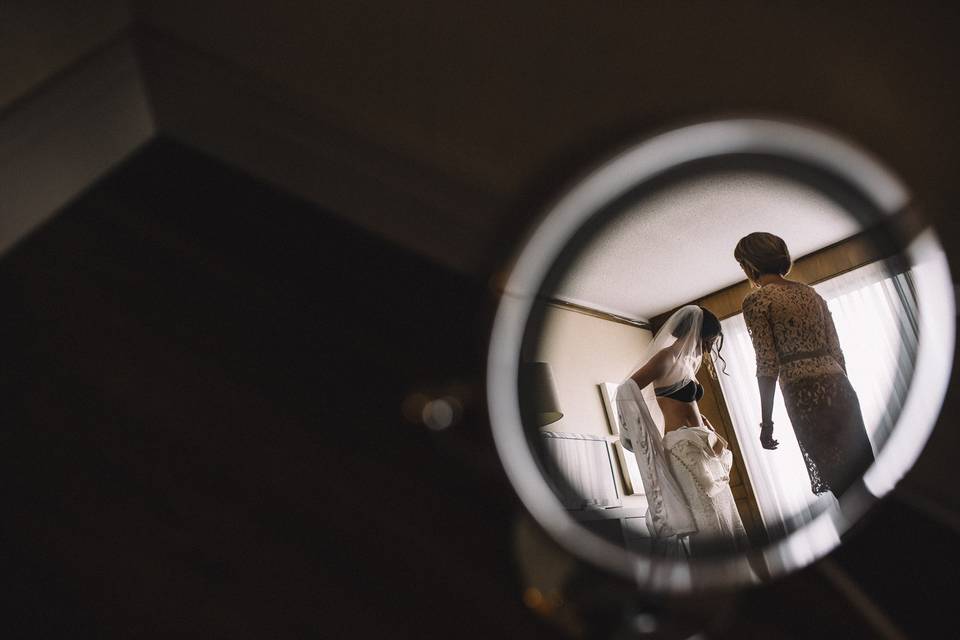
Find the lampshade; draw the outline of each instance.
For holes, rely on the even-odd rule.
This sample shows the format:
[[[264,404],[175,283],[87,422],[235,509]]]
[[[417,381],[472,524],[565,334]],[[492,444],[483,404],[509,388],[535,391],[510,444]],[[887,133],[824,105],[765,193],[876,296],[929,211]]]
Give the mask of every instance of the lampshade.
[[[521,402],[527,413],[537,422],[538,426],[543,426],[554,422],[563,417],[559,404],[555,381],[549,364],[545,362],[526,362],[521,364],[520,373],[519,389],[521,396]]]

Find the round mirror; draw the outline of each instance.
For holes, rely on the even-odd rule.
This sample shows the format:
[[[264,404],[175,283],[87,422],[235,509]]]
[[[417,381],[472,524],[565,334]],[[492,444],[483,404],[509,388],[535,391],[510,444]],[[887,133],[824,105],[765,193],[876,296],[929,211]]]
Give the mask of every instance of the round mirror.
[[[567,551],[652,593],[673,593],[737,588],[770,580],[811,563],[834,548],[876,499],[890,490],[917,458],[936,420],[950,375],[955,327],[953,290],[942,248],[898,179],[865,151],[835,135],[803,125],[761,118],[704,122],[662,133],[621,151],[599,165],[555,200],[517,254],[504,285],[490,344],[487,384],[491,419],[498,451],[511,481],[531,515]]]

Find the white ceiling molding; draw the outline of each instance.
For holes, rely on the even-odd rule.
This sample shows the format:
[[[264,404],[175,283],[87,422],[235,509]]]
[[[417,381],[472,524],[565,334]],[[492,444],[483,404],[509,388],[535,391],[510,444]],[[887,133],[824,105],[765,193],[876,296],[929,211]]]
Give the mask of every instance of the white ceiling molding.
[[[33,93],[14,102],[3,114],[0,124],[0,251],[5,252],[32,230],[69,202],[153,136],[155,128],[134,50],[128,38],[122,37],[101,50],[82,58],[76,67],[55,76]]]

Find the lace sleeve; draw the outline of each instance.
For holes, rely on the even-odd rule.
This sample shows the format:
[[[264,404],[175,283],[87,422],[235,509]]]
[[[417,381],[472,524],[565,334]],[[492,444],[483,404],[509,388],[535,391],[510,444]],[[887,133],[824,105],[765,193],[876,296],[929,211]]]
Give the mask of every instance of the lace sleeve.
[[[779,361],[769,316],[769,303],[759,299],[755,294],[745,299],[743,305],[744,318],[751,337],[756,355],[756,377],[769,377],[776,378],[779,374]]]
[[[827,349],[846,374],[846,369],[844,356],[840,346],[838,337],[832,315],[825,300],[821,297],[820,299],[823,321],[825,336],[827,344]]]

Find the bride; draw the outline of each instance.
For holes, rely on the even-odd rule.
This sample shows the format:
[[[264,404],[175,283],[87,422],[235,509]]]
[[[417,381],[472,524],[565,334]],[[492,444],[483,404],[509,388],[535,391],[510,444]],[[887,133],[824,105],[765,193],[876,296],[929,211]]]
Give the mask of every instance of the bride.
[[[634,372],[618,388],[617,397],[622,445],[637,457],[649,506],[648,524],[654,537],[661,540],[672,536],[689,540],[690,554],[695,556],[743,550],[747,547],[746,533],[729,486],[729,475],[733,457],[725,441],[699,411],[697,402],[704,392],[695,376],[701,364],[703,353],[710,353],[719,336],[718,355],[722,339],[719,321],[713,313],[696,305],[686,305],[672,315],[657,333]],[[663,435],[651,416],[641,391],[651,384],[664,420]]]

